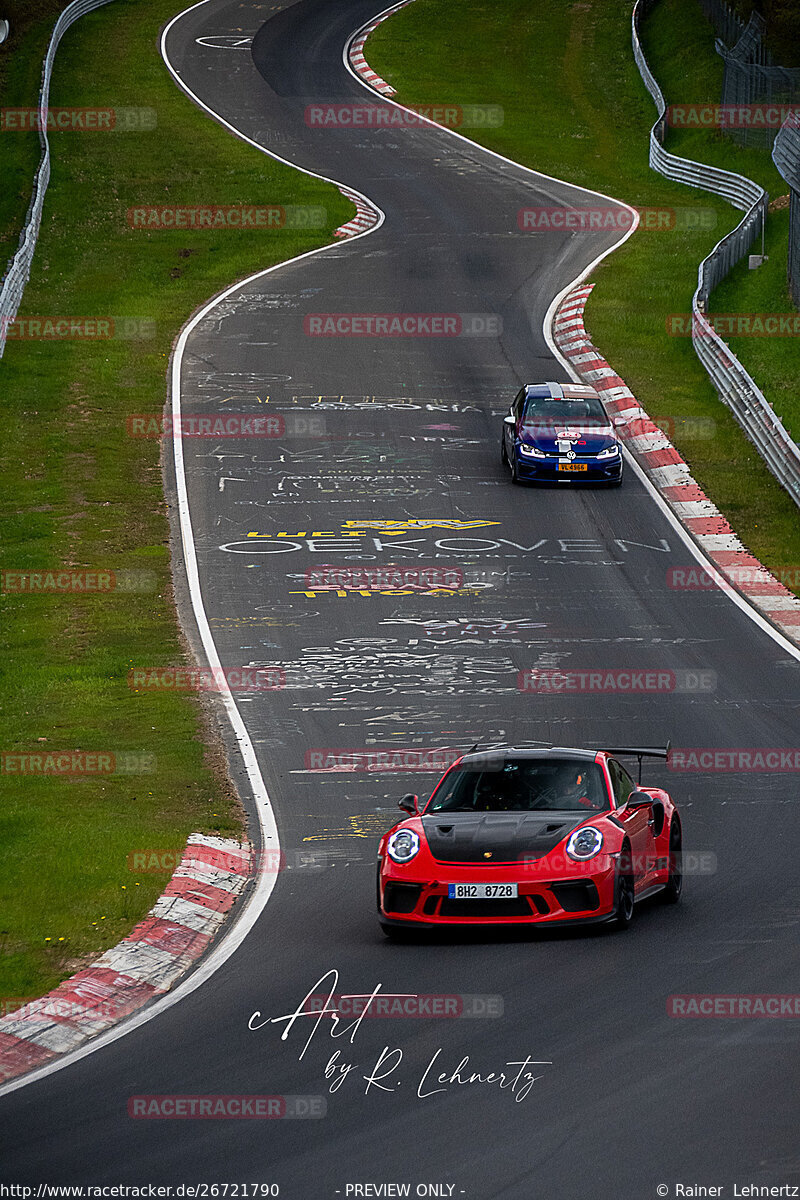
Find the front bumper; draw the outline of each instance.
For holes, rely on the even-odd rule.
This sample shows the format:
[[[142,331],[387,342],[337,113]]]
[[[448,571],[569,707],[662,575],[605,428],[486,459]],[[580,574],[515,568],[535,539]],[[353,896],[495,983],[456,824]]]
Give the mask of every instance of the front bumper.
[[[557,458],[538,459],[521,454],[517,448],[516,455],[518,477],[527,482],[550,483],[617,483],[621,479],[623,471],[623,461],[621,453],[616,459],[598,461],[594,458],[575,459],[572,465],[585,466],[586,470],[570,471],[558,471],[559,464]]]
[[[486,868],[471,865],[437,864],[436,879],[414,878],[410,870],[383,870],[379,882],[379,917],[382,923],[408,927],[443,927],[508,925],[545,926],[604,922],[614,917],[616,902],[616,863],[606,854],[591,872],[576,870],[575,876],[537,874],[536,878],[525,879],[525,871],[508,865],[500,872],[493,868],[489,876]],[[503,883],[514,882],[518,884],[518,897],[514,899],[492,900],[455,900],[448,897],[448,884],[471,882]]]
[[[402,929],[416,931],[422,934],[431,934],[438,930],[459,927],[472,929],[490,924],[494,927],[506,929],[511,926],[531,928],[535,926],[541,928],[554,929],[570,927],[578,927],[609,924],[614,918],[614,912],[582,916],[572,916],[568,919],[555,919],[544,922],[507,921],[497,920],[490,922],[464,922],[426,921],[391,918],[381,915],[379,919],[381,927]]]

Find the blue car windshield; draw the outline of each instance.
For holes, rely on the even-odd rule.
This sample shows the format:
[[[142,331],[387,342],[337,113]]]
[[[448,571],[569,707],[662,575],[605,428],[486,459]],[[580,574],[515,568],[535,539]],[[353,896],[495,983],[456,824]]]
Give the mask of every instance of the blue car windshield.
[[[577,423],[582,427],[601,427],[607,429],[611,423],[598,397],[589,397],[576,399],[542,398],[530,397],[526,402],[522,420],[523,426],[533,427],[540,426],[552,427],[557,426],[567,428]]]
[[[455,768],[444,779],[434,794],[426,812],[470,812],[605,811],[611,807],[602,769],[595,762],[561,759],[506,759],[488,768]]]

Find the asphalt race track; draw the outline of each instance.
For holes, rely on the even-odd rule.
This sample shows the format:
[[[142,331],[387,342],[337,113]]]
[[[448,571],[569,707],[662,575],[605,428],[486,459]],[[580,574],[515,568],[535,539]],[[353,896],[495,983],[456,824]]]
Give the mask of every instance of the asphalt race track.
[[[430,792],[432,772],[313,769],[319,749],[427,749],[501,737],[584,745],[673,742],[677,747],[791,747],[797,738],[800,663],[720,592],[672,590],[666,571],[692,563],[689,550],[631,468],[620,490],[515,489],[499,459],[500,420],[522,381],[567,379],[542,338],[542,321],[552,298],[613,242],[613,236],[520,232],[516,213],[529,204],[589,204],[591,196],[504,163],[440,130],[310,129],[303,116],[312,101],[377,103],[345,70],[341,52],[349,34],[383,6],[375,0],[302,0],[268,17],[261,4],[213,0],[188,11],[168,33],[167,54],[187,87],[244,134],[292,162],[362,191],[387,215],[377,232],[280,268],[245,285],[195,326],[183,360],[185,414],[243,413],[284,417],[283,438],[183,440],[188,490],[206,612],[224,665],[281,667],[287,686],[238,698],[276,813],[287,864],[261,917],[230,960],[187,998],[112,1044],[0,1099],[3,1177],[7,1182],[277,1183],[286,1200],[332,1200],[357,1183],[438,1183],[469,1199],[640,1200],[664,1183],[800,1183],[796,1138],[795,1030],[791,1021],[679,1020],[667,1016],[667,997],[677,993],[794,993],[800,964],[796,783],[791,774],[682,774],[651,765],[645,779],[670,788],[682,808],[686,848],[716,855],[716,870],[689,876],[681,907],[642,903],[631,931],[461,937],[395,946],[384,939],[375,920],[374,846],[404,792]],[[288,1015],[335,968],[338,992],[500,997],[502,1017],[366,1019],[350,1041],[310,1024],[247,1029],[249,1018]],[[327,1115],[316,1119],[184,1121],[130,1119],[129,1096],[176,1094],[323,1096]],[[678,672],[685,689],[650,695],[526,694],[517,689],[517,672],[535,666],[659,668]],[[464,587],[455,594],[315,594],[307,573],[324,566],[394,564],[461,570]],[[502,322],[500,335],[467,320],[453,337],[319,337],[306,335],[304,319],[316,313],[480,314]],[[434,1082],[469,1056],[468,1071],[512,1071],[506,1063],[539,1062],[531,1088]],[[218,47],[215,37],[256,34],[252,50]],[[336,1052],[345,1077],[324,1079],[326,1065]],[[385,1079],[367,1084],[386,1047]]]

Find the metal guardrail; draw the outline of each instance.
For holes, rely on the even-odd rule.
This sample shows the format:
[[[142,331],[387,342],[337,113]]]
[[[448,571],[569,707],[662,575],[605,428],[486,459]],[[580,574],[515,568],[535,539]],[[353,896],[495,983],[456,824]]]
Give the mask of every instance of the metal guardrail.
[[[38,107],[42,114],[40,136],[42,155],[34,178],[32,196],[17,251],[11,260],[0,285],[0,358],[4,351],[8,323],[15,318],[29,277],[40,226],[44,200],[50,176],[50,151],[46,128],[46,111],[48,107],[50,83],[55,54],[61,39],[68,28],[82,16],[107,4],[112,0],[74,0],[61,13],[55,24],[44,61]]]
[[[793,115],[786,120],[779,131],[773,147],[772,157],[778,170],[790,187],[790,219],[788,265],[788,279],[793,301],[800,308],[800,116]]]
[[[667,178],[720,195],[745,214],[738,226],[723,238],[699,265],[698,284],[692,299],[692,343],[698,358],[708,374],[721,400],[728,406],[775,476],[800,508],[800,450],[752,378],[727,345],[716,333],[704,315],[711,292],[749,250],[753,242],[764,229],[769,199],[764,189],[746,177],[673,155],[663,148],[666,105],[661,89],[650,71],[642,49],[639,33],[640,20],[653,6],[656,0],[636,0],[632,16],[632,37],[634,57],[642,78],[656,105],[658,117],[650,132],[650,166]]]

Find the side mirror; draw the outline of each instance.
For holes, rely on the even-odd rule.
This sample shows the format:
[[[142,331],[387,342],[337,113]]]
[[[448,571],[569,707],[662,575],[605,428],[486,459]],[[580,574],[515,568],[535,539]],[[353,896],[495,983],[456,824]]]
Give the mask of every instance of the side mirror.
[[[628,424],[627,419],[621,416],[615,416],[613,419],[613,426],[616,428],[620,428]]]
[[[398,807],[410,815],[418,815],[418,796],[414,794],[407,794],[399,800]]]
[[[630,793],[627,802],[627,807],[634,808],[644,807],[653,803],[653,797],[642,791],[637,790]]]
[[[511,414],[504,417],[504,424],[514,427],[516,423],[516,418]]]

